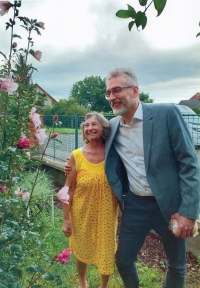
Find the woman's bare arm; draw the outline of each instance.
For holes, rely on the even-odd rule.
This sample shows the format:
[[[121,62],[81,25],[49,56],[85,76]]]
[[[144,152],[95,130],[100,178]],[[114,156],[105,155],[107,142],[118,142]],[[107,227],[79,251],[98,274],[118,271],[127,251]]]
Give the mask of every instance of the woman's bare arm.
[[[72,153],[68,161],[68,162],[71,168],[71,170],[67,175],[67,177],[65,185],[69,187],[68,193],[70,197],[69,198],[69,204],[63,203],[63,221],[62,230],[64,233],[66,237],[70,237],[72,233],[72,228],[70,219],[69,214],[71,206],[73,199],[73,195],[76,185],[76,175],[77,177],[76,164],[73,156]]]

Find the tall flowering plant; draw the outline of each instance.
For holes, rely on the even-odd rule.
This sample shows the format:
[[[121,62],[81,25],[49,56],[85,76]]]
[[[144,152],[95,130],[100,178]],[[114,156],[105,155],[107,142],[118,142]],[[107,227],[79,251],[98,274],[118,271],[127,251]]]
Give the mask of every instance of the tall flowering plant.
[[[42,56],[42,52],[34,47],[32,33],[36,32],[39,36],[41,29],[44,29],[44,23],[40,21],[19,15],[19,10],[21,6],[21,1],[14,1],[14,3],[7,1],[0,1],[0,15],[4,17],[9,16],[9,20],[6,24],[6,30],[10,30],[10,47],[8,55],[0,51],[0,53],[3,58],[3,63],[0,69],[0,268],[0,282],[2,287],[21,287],[27,281],[27,287],[42,287],[39,283],[40,276],[44,279],[49,280],[53,280],[60,284],[61,280],[58,275],[54,275],[46,271],[53,265],[55,257],[48,261],[44,269],[38,264],[33,263],[32,265],[26,268],[27,273],[32,273],[30,279],[24,280],[23,277],[24,254],[28,256],[28,252],[24,249],[33,249],[33,247],[24,247],[23,242],[29,243],[29,237],[35,235],[35,242],[38,248],[37,241],[40,241],[40,235],[34,232],[34,222],[44,207],[48,199],[34,198],[34,189],[40,173],[40,164],[31,160],[31,151],[36,148],[31,147],[30,137],[30,127],[33,128],[35,138],[40,146],[47,137],[47,145],[50,139],[56,140],[57,135],[51,130],[48,137],[47,136],[41,122],[40,116],[36,111],[35,105],[37,104],[38,93],[31,82],[31,75],[35,69],[31,64],[27,64],[27,60],[29,55],[40,61]],[[32,184],[32,188],[28,190],[20,185],[26,177],[26,171],[34,167],[36,177]],[[27,31],[28,36],[25,44],[26,48],[20,48],[17,41],[21,36],[15,33],[15,25],[18,24]],[[56,114],[53,120],[53,127],[58,120]],[[43,159],[45,148],[42,155]]]

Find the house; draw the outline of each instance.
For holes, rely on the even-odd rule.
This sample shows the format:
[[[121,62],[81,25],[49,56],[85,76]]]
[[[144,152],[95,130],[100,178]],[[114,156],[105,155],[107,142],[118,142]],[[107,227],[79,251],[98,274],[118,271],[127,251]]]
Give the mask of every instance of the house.
[[[45,94],[47,99],[44,104],[45,107],[49,106],[53,106],[53,104],[57,103],[57,100],[55,99],[49,94],[40,86],[36,83],[35,85],[36,91],[41,92],[39,93]]]
[[[195,95],[188,100],[181,100],[179,103],[179,105],[183,105],[187,106],[192,109],[199,109],[200,107],[200,94],[198,91]]]

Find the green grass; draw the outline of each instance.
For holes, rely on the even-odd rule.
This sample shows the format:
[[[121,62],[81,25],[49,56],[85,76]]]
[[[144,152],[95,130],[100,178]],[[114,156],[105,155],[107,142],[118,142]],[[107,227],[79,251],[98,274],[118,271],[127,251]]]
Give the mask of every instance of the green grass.
[[[71,128],[63,128],[55,127],[54,130],[54,132],[56,132],[60,134],[75,134],[75,129]],[[45,128],[47,132],[50,131],[50,128],[46,127]],[[81,135],[82,131],[81,129],[80,129],[78,129],[78,133],[80,133]]]
[[[43,240],[43,244],[45,248],[45,253],[49,255],[52,259],[61,252],[60,251],[69,246],[68,238],[64,237],[63,233],[61,229],[62,221],[62,210],[57,208],[55,210],[55,226],[52,226],[50,214],[47,218],[46,216],[46,221],[43,227],[43,232],[45,236]],[[78,278],[75,265],[75,258],[72,254],[69,264],[60,264],[59,262],[55,262],[53,266],[49,270],[49,272],[58,274],[61,276],[63,284],[60,287],[57,283],[49,281],[49,282],[40,281],[40,285],[45,288],[63,287],[64,288],[73,288],[78,287]],[[138,263],[138,269],[140,277],[141,282],[140,287],[157,288],[161,287],[162,273],[158,270],[154,268],[148,268],[143,266],[142,263]],[[94,265],[88,265],[87,280],[91,288],[98,288],[100,284],[100,276],[97,269]],[[114,272],[111,276],[109,282],[109,288],[122,288],[123,284],[116,267]],[[33,256],[36,263],[40,263],[41,259],[40,255],[33,254],[31,259],[33,262]]]
[[[44,200],[45,206],[45,210],[38,214],[32,225],[33,229],[31,230],[36,232],[36,235],[30,234],[22,240],[24,249],[24,259],[22,265],[18,268],[22,268],[23,274],[21,280],[23,288],[32,287],[40,287],[38,286],[28,286],[29,281],[32,279],[32,274],[27,272],[26,268],[34,264],[40,265],[43,269],[51,273],[60,275],[63,284],[59,284],[55,281],[47,281],[42,278],[41,280],[38,273],[39,280],[36,281],[35,285],[37,284],[44,288],[54,288],[58,287],[67,288],[73,288],[78,287],[78,277],[75,264],[75,258],[72,254],[69,264],[61,264],[56,261],[52,261],[61,251],[69,246],[69,240],[64,235],[61,229],[63,219],[62,210],[56,207],[54,209],[54,221],[52,221],[52,203],[50,198],[46,203],[44,198],[47,198],[54,193],[53,179],[44,172],[41,172],[33,194],[35,198],[35,205],[32,211],[34,214]],[[142,263],[138,261],[137,266],[140,279],[140,288],[161,288],[164,278],[164,271],[159,267],[148,268]],[[93,265],[88,265],[87,276],[87,281],[89,282],[90,288],[99,288],[101,278],[96,267]],[[114,272],[110,277],[109,284],[109,288],[120,288],[124,287],[118,272],[117,268],[115,268]],[[21,183],[20,187],[30,189],[35,177],[34,173],[28,172],[25,180]],[[188,276],[186,286],[192,288],[197,286],[191,285],[191,280]],[[48,270],[48,268],[51,263],[53,264]],[[44,248],[37,248],[42,245]],[[41,236],[36,236],[38,232]],[[198,260],[200,263],[200,259],[198,256]]]

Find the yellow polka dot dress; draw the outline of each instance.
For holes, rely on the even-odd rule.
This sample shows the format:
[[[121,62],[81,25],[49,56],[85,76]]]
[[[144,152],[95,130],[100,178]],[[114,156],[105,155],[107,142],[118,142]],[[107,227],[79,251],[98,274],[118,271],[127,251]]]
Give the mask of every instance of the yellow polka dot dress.
[[[76,163],[77,179],[76,188],[74,192],[70,214],[72,225],[72,234],[70,238],[70,247],[77,259],[85,263],[97,265],[100,274],[108,275],[113,273],[115,264],[116,240],[117,217],[118,207],[118,201],[111,189],[108,183],[104,170],[104,161],[98,164],[93,164],[87,161],[80,149],[78,149],[72,152]]]

